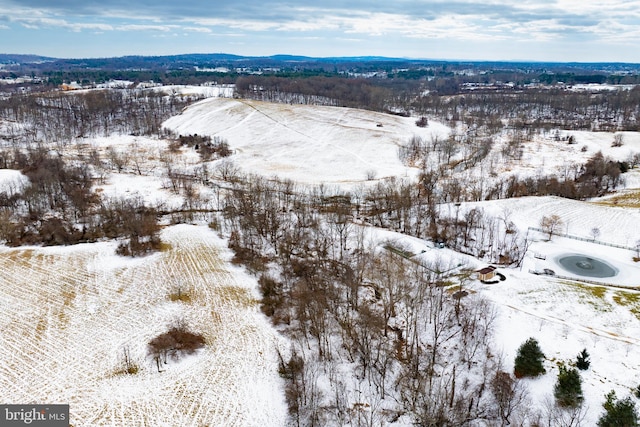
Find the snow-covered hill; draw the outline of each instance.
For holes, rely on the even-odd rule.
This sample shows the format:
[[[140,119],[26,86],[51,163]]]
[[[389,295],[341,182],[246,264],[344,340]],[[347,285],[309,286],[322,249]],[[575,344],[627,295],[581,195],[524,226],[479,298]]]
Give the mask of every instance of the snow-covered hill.
[[[304,183],[323,183],[330,184],[360,182],[373,178],[414,176],[418,171],[403,165],[398,158],[398,146],[406,144],[413,135],[421,135],[428,140],[433,134],[442,137],[448,135],[450,129],[433,121],[427,128],[416,127],[415,119],[348,108],[278,104],[236,99],[211,98],[200,102],[188,108],[181,114],[166,121],[163,126],[180,134],[196,134],[222,137],[227,139],[234,153],[232,159],[242,170],[267,176],[275,175]]]

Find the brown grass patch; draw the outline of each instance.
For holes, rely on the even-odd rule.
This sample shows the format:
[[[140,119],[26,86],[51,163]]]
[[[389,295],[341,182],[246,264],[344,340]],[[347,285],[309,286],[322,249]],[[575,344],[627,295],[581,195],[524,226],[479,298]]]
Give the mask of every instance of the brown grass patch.
[[[175,302],[180,301],[186,303],[190,303],[191,301],[191,295],[187,292],[183,292],[185,291],[177,290],[179,291],[170,294],[169,297],[170,301]]]
[[[247,289],[236,286],[224,286],[215,290],[216,296],[225,302],[233,304],[239,306],[243,308],[248,308],[256,305],[260,303],[260,301],[252,295]]]
[[[601,200],[593,203],[600,205],[607,206],[611,206],[631,208],[640,208],[640,190],[631,190],[618,194],[614,195],[610,197],[605,200]]]
[[[113,376],[136,375],[140,370],[139,366],[135,364],[132,364],[132,365],[118,369],[113,372]]]
[[[624,291],[619,290],[614,293],[613,298],[614,302],[620,306],[627,307],[634,316],[640,320],[640,293]]]
[[[164,242],[160,242],[159,247],[159,251],[162,252],[167,252],[173,249],[172,245],[168,243]]]

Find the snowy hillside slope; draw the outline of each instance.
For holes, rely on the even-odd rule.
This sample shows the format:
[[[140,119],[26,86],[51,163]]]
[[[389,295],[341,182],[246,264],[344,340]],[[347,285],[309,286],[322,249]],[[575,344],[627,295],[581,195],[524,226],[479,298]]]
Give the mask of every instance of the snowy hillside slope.
[[[450,132],[446,126],[434,122],[424,129],[415,126],[415,118],[410,118],[348,108],[277,104],[248,100],[212,98],[204,100],[188,108],[181,114],[166,121],[163,126],[183,135],[196,134],[222,137],[227,139],[234,153],[232,159],[242,170],[268,176],[275,175],[304,183],[340,183],[364,181],[370,172],[374,178],[414,176],[419,170],[404,166],[397,157],[398,145],[405,144],[414,134],[421,135],[428,140],[433,134],[444,138]]]
[[[164,122],[164,127],[182,135],[197,134],[226,138],[235,154],[230,158],[244,171],[269,176],[275,175],[305,184],[334,184],[346,189],[352,188],[353,184],[390,177],[416,177],[420,169],[403,165],[398,156],[398,147],[407,144],[414,135],[420,137],[427,143],[434,138],[444,140],[454,133],[459,139],[472,129],[455,129],[431,119],[426,129],[416,126],[414,118],[398,116],[348,108],[270,103],[243,99],[209,98],[188,107],[180,114]],[[552,133],[537,135],[522,144],[522,157],[515,159],[505,157],[501,152],[512,137],[510,129],[495,137],[491,153],[479,163],[465,170],[451,169],[452,173],[468,180],[485,180],[487,185],[507,176],[534,177],[552,174],[562,178],[598,152],[617,161],[626,161],[635,153],[640,152],[640,134],[633,132],[622,132],[624,144],[619,147],[612,147],[613,134],[604,132],[563,131],[558,133],[559,139]],[[625,175],[626,186],[640,187],[640,175]],[[451,158],[453,164],[461,158],[463,150]],[[575,139],[573,144],[566,143],[570,135]]]

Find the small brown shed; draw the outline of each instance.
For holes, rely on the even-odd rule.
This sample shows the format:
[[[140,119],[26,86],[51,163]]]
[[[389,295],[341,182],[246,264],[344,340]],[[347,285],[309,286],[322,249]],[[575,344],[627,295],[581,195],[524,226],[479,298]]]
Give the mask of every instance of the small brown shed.
[[[495,272],[496,268],[495,266],[489,266],[487,267],[486,267],[476,271],[478,274],[478,279],[482,281],[492,280],[495,276]]]

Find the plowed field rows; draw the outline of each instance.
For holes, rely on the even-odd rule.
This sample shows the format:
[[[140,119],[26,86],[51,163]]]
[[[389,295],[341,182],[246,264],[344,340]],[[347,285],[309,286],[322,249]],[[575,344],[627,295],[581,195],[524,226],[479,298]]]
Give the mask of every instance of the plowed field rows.
[[[114,255],[114,244],[105,243],[62,248],[0,249],[0,403],[69,403],[71,407],[71,424],[77,426],[278,426],[283,424],[286,410],[278,377],[275,347],[282,344],[258,311],[253,280],[228,264],[223,244],[205,227],[179,226],[166,229],[162,237],[171,246],[167,251],[139,259],[125,259]],[[207,346],[198,353],[164,365],[159,373],[153,360],[147,356],[147,342],[179,321],[184,321],[191,331],[203,334]],[[139,370],[135,375],[122,373],[125,349]]]

